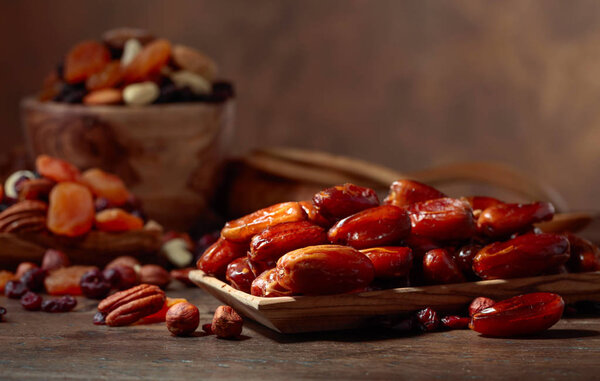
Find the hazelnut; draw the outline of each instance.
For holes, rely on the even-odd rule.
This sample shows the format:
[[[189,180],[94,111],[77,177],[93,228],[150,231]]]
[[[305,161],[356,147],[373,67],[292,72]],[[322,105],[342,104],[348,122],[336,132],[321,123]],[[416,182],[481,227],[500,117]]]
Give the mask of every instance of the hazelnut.
[[[217,308],[214,314],[211,329],[212,332],[220,338],[236,338],[242,333],[243,321],[241,317],[232,307],[223,305]]]
[[[175,279],[183,283],[187,286],[189,287],[193,287],[194,283],[189,279],[189,275],[190,271],[194,270],[194,268],[185,268],[183,269],[175,269],[170,271],[171,278]]]
[[[136,268],[139,268],[140,264],[140,263],[136,258],[129,256],[119,256],[108,263],[105,267],[107,269],[113,268],[117,266],[125,266],[133,268],[137,272]]]
[[[176,304],[169,308],[166,314],[166,325],[168,329],[173,335],[180,336],[187,336],[193,333],[199,325],[199,311],[197,307],[190,303],[186,302],[182,302]]]
[[[29,270],[38,268],[38,267],[35,263],[29,262],[23,262],[18,265],[15,275],[15,279],[20,279],[23,275],[29,271]]]
[[[56,250],[52,249],[48,249],[45,253],[42,262],[42,269],[49,271],[64,267],[67,267],[71,264],[69,259],[63,252]]]
[[[151,264],[141,266],[139,273],[140,281],[142,283],[150,284],[160,286],[158,287],[165,288],[169,284],[171,280],[171,275],[162,267],[157,265]]]

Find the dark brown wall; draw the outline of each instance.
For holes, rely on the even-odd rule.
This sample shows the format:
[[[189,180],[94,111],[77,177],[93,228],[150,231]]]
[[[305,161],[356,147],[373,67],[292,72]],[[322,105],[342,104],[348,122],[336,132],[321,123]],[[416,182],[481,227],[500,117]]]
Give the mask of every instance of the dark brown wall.
[[[168,38],[200,48],[220,61],[223,75],[236,81],[239,96],[236,153],[261,145],[286,145],[325,150],[358,157],[406,171],[454,161],[475,160],[495,160],[512,164],[557,186],[574,208],[600,208],[596,194],[600,188],[600,107],[600,1],[337,1],[333,0],[297,1],[83,1],[1,1],[0,44],[2,51],[0,63],[0,113],[2,120],[0,148],[5,150],[20,140],[17,104],[20,97],[36,90],[42,77],[72,44],[84,38],[96,38],[107,28],[125,25],[144,27]]]

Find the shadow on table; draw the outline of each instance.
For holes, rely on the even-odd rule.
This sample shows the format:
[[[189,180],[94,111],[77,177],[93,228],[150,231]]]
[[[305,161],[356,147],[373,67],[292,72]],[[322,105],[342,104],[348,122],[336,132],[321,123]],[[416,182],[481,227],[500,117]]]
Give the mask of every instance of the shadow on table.
[[[510,340],[548,340],[565,339],[586,338],[598,336],[600,335],[600,332],[594,330],[580,329],[551,329],[536,335],[511,337]],[[501,338],[489,337],[491,339],[507,339],[505,338]],[[482,337],[488,337],[480,335]]]
[[[266,337],[279,343],[295,343],[315,341],[361,342],[386,340],[387,339],[392,339],[413,337],[421,335],[423,333],[412,331],[404,331],[404,332],[381,328],[361,328],[353,330],[328,331],[324,332],[313,332],[289,334],[281,334],[252,321],[249,321],[244,323],[254,331]]]
[[[357,342],[379,341],[383,340],[414,337],[429,334],[415,331],[397,331],[378,327],[336,331],[299,333],[293,334],[281,334],[252,321],[248,321],[246,324],[251,327],[254,331],[270,339],[282,344],[289,343],[296,343],[316,341]],[[512,340],[549,340],[566,339],[585,338],[599,336],[600,332],[594,330],[580,329],[551,329],[538,335],[514,337],[510,338]],[[488,337],[491,339],[507,339],[505,338],[498,338]],[[438,334],[445,331],[435,332],[430,334]],[[474,335],[483,336],[473,332]]]

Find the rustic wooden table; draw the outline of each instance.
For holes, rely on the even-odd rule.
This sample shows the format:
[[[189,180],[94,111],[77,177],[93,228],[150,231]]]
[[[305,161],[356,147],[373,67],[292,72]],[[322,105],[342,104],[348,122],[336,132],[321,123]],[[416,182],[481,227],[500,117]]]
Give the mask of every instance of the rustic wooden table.
[[[149,379],[153,380],[198,379],[306,379],[441,379],[523,379],[565,380],[586,379],[600,379],[600,318],[586,317],[564,319],[549,331],[537,338],[507,339],[484,338],[469,330],[413,335],[400,334],[382,330],[282,335],[247,321],[241,341],[228,341],[201,334],[190,338],[173,338],[162,324],[116,328],[94,326],[91,322],[97,304],[81,297],[75,313],[53,314],[24,311],[17,301],[0,297],[0,304],[8,309],[7,321],[0,324],[0,379],[121,379],[126,380]],[[218,302],[200,289],[180,289],[167,292],[171,296],[184,297],[200,307],[202,324],[209,322]]]

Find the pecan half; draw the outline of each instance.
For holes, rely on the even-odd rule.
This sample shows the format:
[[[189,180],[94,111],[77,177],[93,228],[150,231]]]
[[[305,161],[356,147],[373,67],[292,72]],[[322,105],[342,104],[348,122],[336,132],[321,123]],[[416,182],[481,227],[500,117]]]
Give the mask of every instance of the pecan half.
[[[144,284],[116,293],[101,301],[98,307],[99,312],[106,315],[106,324],[110,326],[122,326],[131,324],[146,316],[150,315],[160,310],[164,304],[165,300],[165,293],[157,286],[145,284]]]
[[[33,200],[25,200],[19,202],[0,213],[0,232],[7,232],[12,233],[38,231],[44,230],[46,225],[47,204],[41,201]]]

